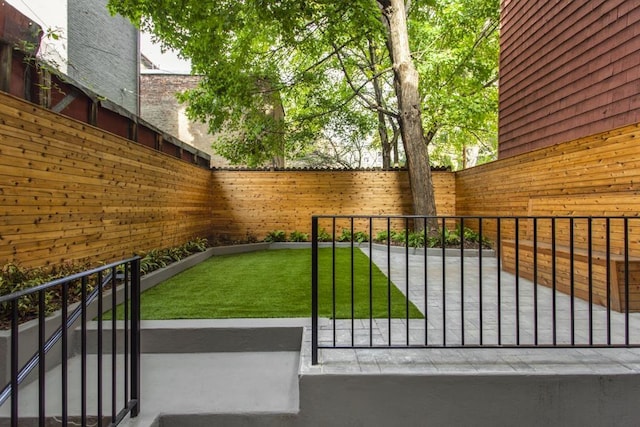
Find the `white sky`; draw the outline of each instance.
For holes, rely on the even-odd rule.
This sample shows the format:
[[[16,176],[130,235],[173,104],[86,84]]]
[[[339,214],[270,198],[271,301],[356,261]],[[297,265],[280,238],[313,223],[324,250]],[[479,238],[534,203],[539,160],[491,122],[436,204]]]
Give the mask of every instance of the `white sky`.
[[[160,46],[151,42],[151,35],[142,32],[140,36],[141,42],[141,52],[162,71],[164,71],[179,74],[190,74],[190,62],[180,59],[174,51],[169,51],[162,54]]]
[[[45,31],[50,28],[54,28],[58,32],[64,32],[66,29],[66,20],[67,0],[5,0],[10,4],[42,27]],[[190,74],[190,64],[188,61],[180,60],[175,52],[161,52],[160,46],[152,43],[150,35],[142,33],[140,37],[141,41],[141,52],[148,58],[162,71],[181,74]],[[62,39],[66,39],[66,34],[60,34]],[[64,50],[65,47],[58,46],[57,50]]]

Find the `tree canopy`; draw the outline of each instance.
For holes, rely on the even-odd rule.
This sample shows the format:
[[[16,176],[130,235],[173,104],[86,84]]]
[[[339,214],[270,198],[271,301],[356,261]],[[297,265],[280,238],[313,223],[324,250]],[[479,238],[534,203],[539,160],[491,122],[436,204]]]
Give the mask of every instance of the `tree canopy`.
[[[498,0],[433,0],[411,1],[393,0],[311,1],[223,0],[208,2],[197,0],[169,1],[147,0],[109,0],[110,10],[128,17],[166,47],[175,49],[192,62],[193,73],[203,76],[199,87],[182,95],[191,117],[207,122],[212,133],[225,132],[214,143],[214,148],[233,162],[256,165],[285,154],[289,159],[307,155],[320,144],[328,147],[369,140],[380,145],[387,168],[391,166],[394,143],[401,139],[411,176],[415,204],[428,197],[431,208],[416,208],[416,213],[435,213],[433,196],[421,181],[430,182],[427,143],[453,141],[464,148],[466,141],[483,140],[495,130],[496,105]]]

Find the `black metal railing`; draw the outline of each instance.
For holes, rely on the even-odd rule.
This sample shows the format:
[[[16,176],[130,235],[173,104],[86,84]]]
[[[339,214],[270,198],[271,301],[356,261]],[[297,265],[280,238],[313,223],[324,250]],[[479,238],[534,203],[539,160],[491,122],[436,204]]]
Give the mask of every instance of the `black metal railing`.
[[[312,364],[318,363],[319,349],[350,348],[494,348],[640,347],[640,217],[474,217],[368,216],[313,216],[312,221]],[[368,264],[358,261],[363,255],[368,257]]]
[[[63,425],[118,425],[128,413],[132,417],[138,416],[140,404],[140,257],[134,257],[0,297],[0,304],[9,323],[8,343],[10,368],[6,375],[11,379],[0,393],[0,410],[5,403],[11,407],[1,415],[10,419],[10,425],[17,426],[24,422],[31,422],[41,426],[48,425],[52,420]],[[108,320],[103,313],[122,302],[124,320],[118,320],[114,311]],[[35,311],[35,318],[25,323],[22,314]],[[60,308],[57,312],[47,316],[56,300]],[[55,375],[48,375],[49,371],[57,371]]]

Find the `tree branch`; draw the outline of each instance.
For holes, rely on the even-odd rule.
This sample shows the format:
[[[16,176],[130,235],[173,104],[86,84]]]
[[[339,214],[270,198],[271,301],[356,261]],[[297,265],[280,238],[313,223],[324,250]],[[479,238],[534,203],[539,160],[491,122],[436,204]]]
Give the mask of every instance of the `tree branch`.
[[[374,74],[371,78],[367,78],[363,84],[357,87],[353,81],[345,65],[337,46],[333,43],[331,43],[347,82],[356,96],[362,100],[365,104],[365,107],[373,111],[380,112],[386,115],[397,118],[398,114],[383,107],[375,102],[373,102],[361,93],[364,88],[375,78],[392,70],[388,68],[378,73]]]

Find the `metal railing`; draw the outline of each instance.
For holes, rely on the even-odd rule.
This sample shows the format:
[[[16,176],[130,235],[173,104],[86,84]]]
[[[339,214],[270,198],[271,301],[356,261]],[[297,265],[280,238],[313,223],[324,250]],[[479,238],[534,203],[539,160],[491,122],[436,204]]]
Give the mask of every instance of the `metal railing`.
[[[370,349],[409,348],[578,348],[640,347],[640,217],[483,217],[359,216],[313,216],[312,224],[312,363],[317,365],[319,350],[342,348]]]
[[[10,326],[8,347],[10,351],[9,382],[0,393],[0,405],[9,404],[8,418],[12,427],[30,421],[41,426],[48,425],[52,420],[63,425],[118,425],[128,413],[132,417],[138,416],[140,405],[140,257],[134,257],[0,297],[0,304],[8,315]],[[36,316],[30,323],[21,325],[20,308],[28,304],[35,305]],[[118,321],[116,313],[112,311],[111,319],[104,319],[103,312],[123,302],[124,321]],[[49,317],[50,302],[57,299],[61,309]],[[36,322],[37,339],[30,339],[26,330]],[[49,370],[57,370],[60,375],[48,375]]]

